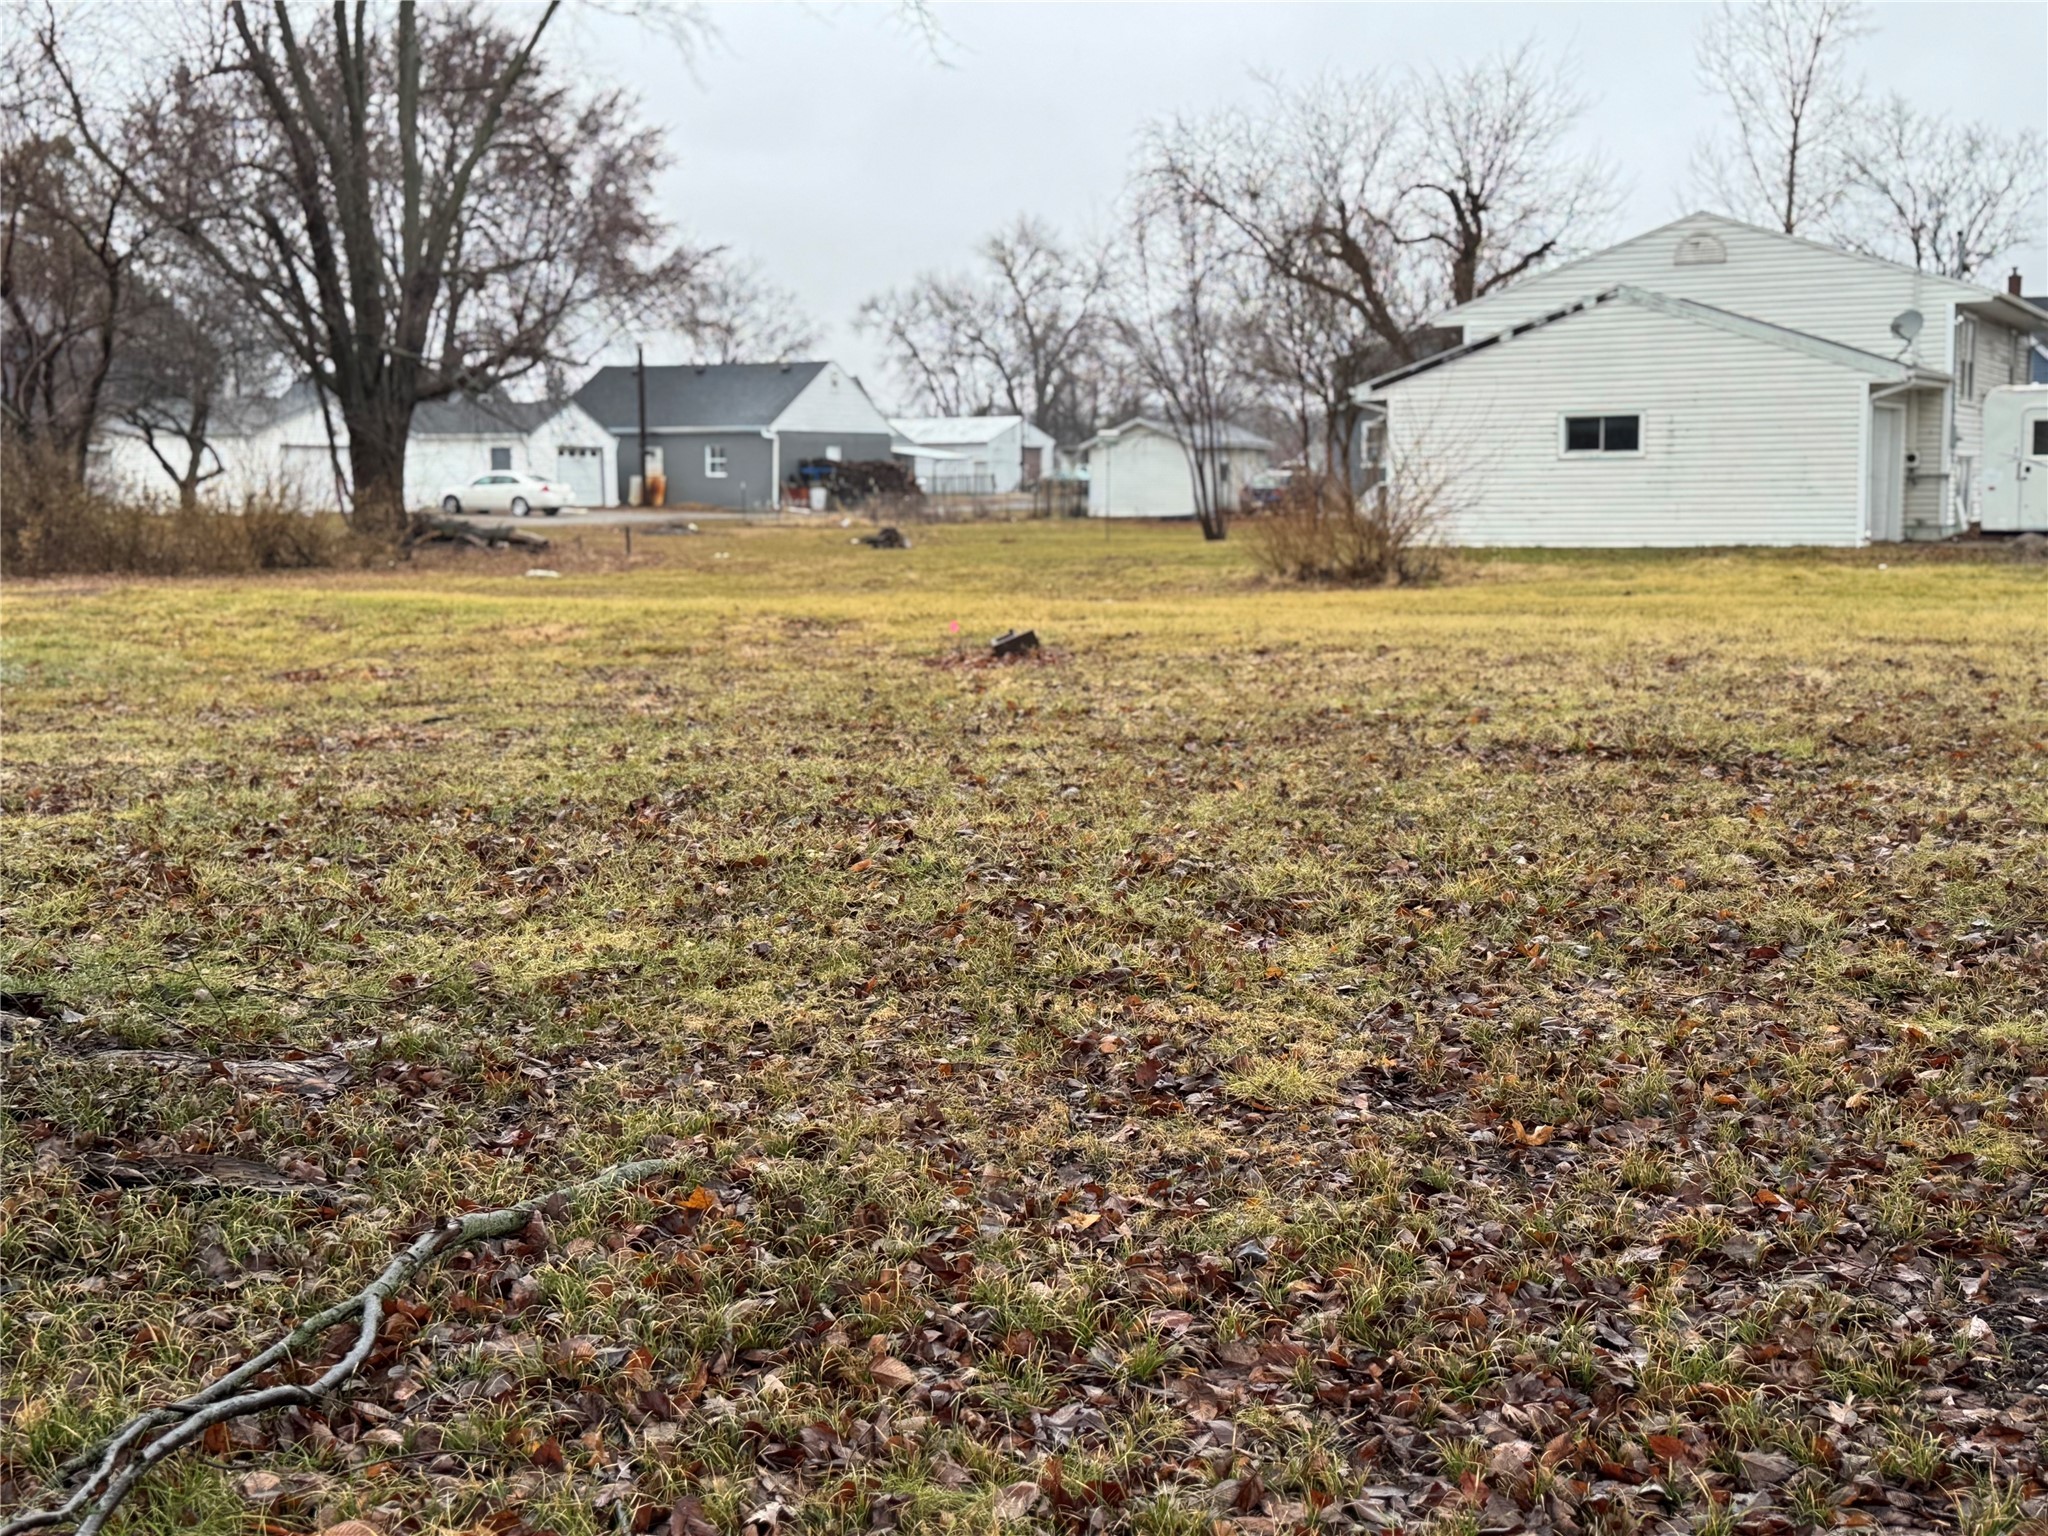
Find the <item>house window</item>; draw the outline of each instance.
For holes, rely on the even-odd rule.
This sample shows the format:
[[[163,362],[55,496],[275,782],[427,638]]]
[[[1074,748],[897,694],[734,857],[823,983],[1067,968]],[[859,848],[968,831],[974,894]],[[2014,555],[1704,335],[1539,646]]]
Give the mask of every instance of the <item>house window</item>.
[[[512,467],[512,450],[508,447],[492,447],[490,451],[490,468],[494,471],[509,471]]]
[[[1563,420],[1563,451],[1569,453],[1638,454],[1641,450],[1640,415],[1566,416]]]
[[[838,463],[842,461],[842,450],[840,445],[828,445],[824,451],[824,456],[827,461]]]
[[[1965,316],[1959,323],[1956,335],[1957,368],[1956,378],[1959,397],[1966,401],[1976,398],[1976,354],[1977,328],[1973,319]]]
[[[727,449],[721,445],[706,445],[704,452],[705,466],[705,475],[709,478],[724,478],[727,474]]]

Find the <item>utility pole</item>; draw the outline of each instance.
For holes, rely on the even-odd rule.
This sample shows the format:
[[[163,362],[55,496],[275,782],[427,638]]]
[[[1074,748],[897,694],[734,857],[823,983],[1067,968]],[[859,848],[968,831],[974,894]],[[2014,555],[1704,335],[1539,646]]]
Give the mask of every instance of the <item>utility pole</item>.
[[[636,381],[638,412],[638,433],[637,437],[640,489],[638,503],[643,506],[647,504],[648,489],[647,482],[647,420],[644,353],[644,345],[636,344]]]

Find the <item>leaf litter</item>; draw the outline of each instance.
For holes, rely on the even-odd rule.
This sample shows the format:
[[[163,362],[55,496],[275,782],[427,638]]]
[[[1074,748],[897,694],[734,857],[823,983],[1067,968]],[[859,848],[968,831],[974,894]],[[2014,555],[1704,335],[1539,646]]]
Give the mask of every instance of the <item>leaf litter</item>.
[[[1604,615],[1604,567],[1558,563],[1600,639],[1565,647],[1542,597],[1489,583],[1361,618],[1313,604],[1269,645],[1242,638],[1268,596],[1204,567],[1146,619],[1067,617],[1052,666],[934,667],[922,626],[894,623],[867,573],[826,564],[758,597],[760,623],[661,586],[575,616],[593,634],[508,658],[481,611],[450,629],[423,607],[251,584],[92,602],[81,637],[35,631],[73,679],[18,691],[6,779],[9,952],[9,1158],[25,1175],[0,1197],[9,1317],[0,1503],[25,1503],[64,1456],[136,1405],[213,1375],[362,1278],[440,1213],[496,1205],[624,1156],[686,1156],[695,1177],[481,1246],[395,1307],[361,1383],[330,1407],[234,1425],[136,1507],[134,1522],[297,1530],[359,1516],[381,1531],[862,1531],[970,1525],[1063,1530],[1800,1531],[1825,1526],[2001,1532],[2043,1516],[2048,1290],[2040,1180],[2048,1071],[2043,681],[2009,642],[2029,599],[2007,572],[1929,568],[1916,621],[1948,644],[1900,653],[1842,640],[1835,610],[1733,630],[1720,620],[1784,568],[1656,567],[1714,619]],[[370,740],[402,709],[465,722],[373,763],[291,743]],[[133,648],[152,614],[223,635],[175,664]],[[236,660],[265,622],[288,624],[307,664],[284,676]],[[344,621],[312,647],[305,615]]]

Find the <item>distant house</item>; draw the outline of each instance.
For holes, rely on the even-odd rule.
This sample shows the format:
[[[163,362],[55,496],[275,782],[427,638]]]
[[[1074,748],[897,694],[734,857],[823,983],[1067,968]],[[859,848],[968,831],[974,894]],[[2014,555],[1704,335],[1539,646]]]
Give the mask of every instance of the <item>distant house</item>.
[[[1356,396],[1377,419],[1389,481],[1433,481],[1457,542],[1500,545],[1853,544],[1955,533],[1976,518],[1981,493],[1983,400],[1990,389],[2028,377],[2030,336],[2048,314],[2022,297],[1702,213],[1687,217],[1448,311],[1436,323],[1463,328],[1462,345],[1378,376]]]
[[[1196,493],[1190,453],[1173,427],[1155,418],[1138,417],[1098,433],[1079,447],[1088,481],[1088,514],[1103,517],[1186,517],[1196,513]],[[1204,451],[1214,454],[1213,484],[1223,505],[1234,510],[1251,478],[1268,467],[1274,447],[1270,440],[1227,422],[1202,435]]]
[[[645,372],[646,426],[645,453],[648,472],[664,477],[666,506],[699,505],[739,509],[773,507],[806,462],[889,460],[892,455],[891,427],[857,379],[831,362],[646,367]],[[616,494],[622,502],[629,498],[641,425],[639,383],[633,366],[602,368],[573,398],[619,442]]]
[[[906,462],[925,492],[980,494],[1013,492],[1033,485],[1054,471],[1055,439],[1020,415],[891,418],[890,424],[898,438],[897,456]]]
[[[616,442],[596,421],[571,401],[527,402],[459,398],[421,404],[414,412],[406,459],[405,496],[409,508],[431,507],[446,487],[494,470],[520,470],[563,481],[577,491],[577,505],[603,507],[615,473]],[[249,397],[217,406],[208,429],[209,468],[221,470],[201,487],[204,499],[229,503],[276,492],[296,498],[312,509],[336,507],[336,460],[346,479],[348,432],[337,408],[323,412],[314,387],[301,381],[277,397]],[[91,467],[95,482],[130,495],[166,495],[173,484],[140,431],[126,423],[111,423],[96,446]],[[175,463],[186,449],[159,434],[159,449]],[[335,439],[331,450],[327,426],[331,419]]]

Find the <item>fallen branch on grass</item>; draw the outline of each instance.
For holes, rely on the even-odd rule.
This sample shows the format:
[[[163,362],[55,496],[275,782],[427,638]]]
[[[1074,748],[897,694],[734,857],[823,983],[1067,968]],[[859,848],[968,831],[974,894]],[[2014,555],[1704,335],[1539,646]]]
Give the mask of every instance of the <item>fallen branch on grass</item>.
[[[509,546],[538,550],[550,548],[552,543],[547,537],[521,529],[477,526],[422,514],[411,519],[404,541],[404,548],[410,550],[425,544],[461,544],[494,551]]]
[[[309,1405],[332,1393],[358,1370],[373,1350],[387,1301],[435,1259],[473,1244],[518,1233],[544,1208],[677,1170],[675,1159],[653,1159],[617,1165],[578,1183],[500,1209],[448,1219],[419,1236],[362,1291],[303,1321],[257,1355],[186,1399],[136,1415],[115,1433],[64,1464],[60,1478],[92,1470],[61,1505],[23,1514],[0,1526],[0,1536],[17,1536],[38,1529],[75,1523],[78,1536],[95,1536],[139,1481],[174,1452],[202,1436],[211,1425],[276,1408]],[[259,1376],[351,1318],[359,1318],[356,1340],[341,1358],[313,1383],[250,1387]]]

